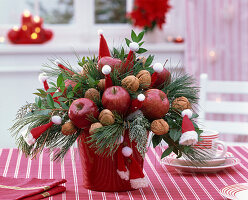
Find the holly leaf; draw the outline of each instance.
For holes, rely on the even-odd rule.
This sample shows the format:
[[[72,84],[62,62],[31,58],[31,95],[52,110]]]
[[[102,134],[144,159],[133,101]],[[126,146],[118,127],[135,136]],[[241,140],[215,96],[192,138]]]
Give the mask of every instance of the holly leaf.
[[[140,42],[143,38],[145,31],[141,31],[143,32],[140,32],[137,38],[137,42]]]
[[[173,147],[171,146],[169,147],[162,153],[161,158],[162,159],[167,156],[173,151]]]
[[[138,40],[138,38],[135,32],[132,30],[131,35],[132,40],[133,42],[137,42]]]
[[[174,142],[178,140],[181,136],[181,132],[180,132],[176,129],[170,129],[169,134],[170,137]]]
[[[149,55],[145,63],[145,67],[149,67],[152,63],[153,62],[154,56]]]
[[[39,93],[38,93],[32,93],[40,97],[45,98],[47,96]]]
[[[58,101],[62,102],[63,101],[67,101],[68,99],[64,97],[59,97]]]
[[[65,82],[63,80],[60,85],[61,92],[64,92],[65,88]]]
[[[47,94],[44,90],[40,89],[37,89],[40,93],[41,94],[46,96]]]
[[[152,140],[153,146],[154,148],[161,142],[162,138],[160,135],[153,135]]]
[[[65,104],[66,103],[60,102],[60,104],[62,108],[67,110],[68,109],[70,108]]]
[[[62,73],[58,76],[57,81],[57,87],[59,87],[63,84],[61,83],[65,81],[64,80]]]
[[[144,44],[144,40],[143,42],[141,42],[140,41],[139,46],[142,46]]]
[[[127,46],[129,47],[129,46],[131,42],[129,39],[125,38]]]
[[[52,108],[54,108],[54,101],[50,93],[49,95],[48,93],[47,97],[47,101],[48,105]]]
[[[143,48],[139,48],[138,52],[137,50],[136,53],[141,54],[146,52],[147,50]]]
[[[58,109],[60,108],[60,105],[56,102],[54,102],[54,107]]]
[[[52,93],[58,90],[56,89],[58,88],[53,87],[51,89],[50,87],[47,91],[47,93]]]
[[[55,94],[54,92],[53,98],[61,96],[63,93],[61,92],[56,92]]]

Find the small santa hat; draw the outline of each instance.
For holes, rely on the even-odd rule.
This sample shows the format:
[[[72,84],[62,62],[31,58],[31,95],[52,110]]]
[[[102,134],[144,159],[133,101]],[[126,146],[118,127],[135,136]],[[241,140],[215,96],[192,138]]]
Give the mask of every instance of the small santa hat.
[[[54,116],[51,118],[51,122],[48,123],[34,128],[28,133],[26,132],[22,132],[22,135],[24,139],[29,146],[35,143],[37,138],[39,138],[42,134],[43,133],[50,128],[53,124],[57,124],[57,125],[61,124],[62,119],[61,118],[60,116]]]
[[[61,61],[58,59],[57,59],[53,61],[55,65],[56,65],[61,69],[68,72],[70,75],[74,75],[75,73],[63,65]]]
[[[130,112],[132,113],[138,110],[142,107],[143,101],[145,100],[145,96],[144,94],[140,94],[136,97],[138,98],[132,100],[131,105]]]
[[[182,123],[182,135],[179,141],[179,144],[184,145],[193,145],[197,143],[198,141],[198,134],[196,132],[192,122],[190,119],[192,116],[192,111],[189,109],[187,109],[182,111],[183,120]]]
[[[123,69],[127,69],[128,67],[128,70],[132,68],[134,64],[134,52],[138,51],[139,49],[139,44],[135,42],[133,42],[129,44],[130,51],[129,52],[127,58],[123,67],[125,68]]]
[[[122,153],[123,145],[121,145],[118,147],[117,154],[118,158],[117,159],[117,172],[121,179],[128,180],[129,180],[129,171],[125,165],[125,162],[124,157]]]
[[[137,189],[141,188],[149,186],[148,185],[148,181],[146,177],[144,176],[143,171],[139,164],[134,158],[132,155],[133,151],[131,148],[126,146],[127,147],[122,148],[122,152],[123,156],[131,160],[131,162],[129,166],[129,177],[130,183],[132,188]]]
[[[47,81],[48,77],[46,73],[43,73],[39,74],[39,80],[43,85],[45,90],[47,91],[49,88]]]
[[[105,89],[107,89],[109,87],[113,86],[113,83],[111,78],[110,75],[112,69],[111,68],[109,65],[104,65],[102,69],[102,72],[105,76]]]
[[[161,63],[155,63],[153,66],[154,73],[152,74],[151,81],[151,85],[150,86],[152,87],[156,81],[157,79],[158,74],[162,72],[164,67],[163,66]]]
[[[103,30],[99,29],[101,30],[98,30],[98,35],[100,36],[99,51],[99,55],[98,59],[100,60],[100,58],[107,56],[111,57],[107,43],[103,35]]]

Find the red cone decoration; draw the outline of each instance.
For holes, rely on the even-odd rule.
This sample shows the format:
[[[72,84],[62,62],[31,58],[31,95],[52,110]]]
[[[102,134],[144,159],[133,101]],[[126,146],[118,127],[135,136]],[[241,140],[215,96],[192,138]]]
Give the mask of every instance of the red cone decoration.
[[[34,128],[32,129],[31,130],[28,134],[26,132],[22,132],[23,137],[26,142],[29,146],[35,143],[36,142],[36,138],[37,140],[42,134],[43,133],[50,128],[53,124],[57,124],[57,125],[61,124],[61,120],[62,120],[60,116],[54,116],[51,118],[51,122],[48,123]]]
[[[47,81],[48,77],[46,74],[47,73],[41,73],[39,76],[39,80],[43,85],[45,90],[47,91],[49,88]]]
[[[129,46],[130,50],[125,63],[123,67],[124,69],[128,69],[128,70],[132,68],[134,64],[134,52],[138,51],[139,49],[139,44],[135,42],[133,42],[129,44]]]
[[[64,66],[60,60],[56,59],[54,62],[54,64],[55,64],[60,68],[65,71],[67,71],[70,75],[74,75],[75,73],[69,69]]]
[[[111,67],[108,65],[104,65],[102,69],[102,72],[105,76],[105,90],[110,87],[114,85],[113,84],[112,80],[110,76],[111,71]]]
[[[190,119],[192,116],[192,111],[189,109],[187,109],[182,111],[183,120],[182,123],[182,135],[179,141],[179,144],[184,145],[193,145],[197,143],[198,141],[198,134],[196,132],[192,122]]]
[[[42,27],[43,23],[43,19],[37,16],[33,18],[29,11],[24,11],[23,15],[22,16],[22,23],[20,28],[16,27],[15,27],[8,32],[8,38],[12,43],[17,44],[39,44],[44,43],[48,41],[52,38],[53,34],[51,30],[47,30]]]
[[[111,57],[107,43],[103,35],[103,31],[102,30],[98,30],[98,33],[100,37],[99,51],[99,55],[98,59],[100,60],[100,58],[107,56]]]
[[[151,83],[150,87],[152,87],[156,81],[157,79],[158,73],[161,73],[163,70],[163,65],[160,63],[155,63],[153,66],[154,71],[155,71],[152,75],[151,79]]]

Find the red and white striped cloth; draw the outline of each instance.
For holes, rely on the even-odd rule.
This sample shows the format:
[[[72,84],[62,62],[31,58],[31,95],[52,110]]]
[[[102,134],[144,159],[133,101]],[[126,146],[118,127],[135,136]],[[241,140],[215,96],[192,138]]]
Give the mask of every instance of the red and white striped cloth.
[[[248,50],[248,0],[187,0],[185,8],[186,10],[186,32],[185,67],[186,71],[195,76],[199,81],[200,73],[207,73],[210,80],[237,81],[248,81],[248,58],[247,54]],[[206,114],[208,119],[224,121],[248,121],[248,115]],[[248,95],[222,95],[212,94],[207,97],[212,100],[231,101],[248,101]],[[216,54],[215,62],[209,55],[209,52],[213,50]],[[244,141],[241,137],[236,139]]]
[[[50,178],[59,179],[63,178],[68,181],[64,184],[67,190],[65,193],[56,195],[49,198],[54,200],[59,199],[77,200],[82,199],[95,199],[124,200],[128,199],[132,200],[141,199],[145,200],[184,199],[211,199],[213,200],[226,199],[219,194],[220,189],[226,186],[239,183],[248,182],[248,148],[244,147],[230,147],[229,150],[233,155],[241,160],[241,164],[218,173],[212,174],[198,174],[182,173],[176,170],[172,167],[161,165],[160,159],[161,151],[160,146],[155,149],[149,149],[149,150],[145,158],[144,169],[144,173],[148,178],[150,187],[133,191],[117,193],[113,193],[97,192],[85,189],[82,186],[81,166],[77,149],[71,149],[66,156],[63,162],[51,162],[48,152],[42,153],[38,159],[28,159],[20,152],[16,149],[0,149],[0,175],[11,177],[19,177],[26,178],[30,177],[41,178]]]

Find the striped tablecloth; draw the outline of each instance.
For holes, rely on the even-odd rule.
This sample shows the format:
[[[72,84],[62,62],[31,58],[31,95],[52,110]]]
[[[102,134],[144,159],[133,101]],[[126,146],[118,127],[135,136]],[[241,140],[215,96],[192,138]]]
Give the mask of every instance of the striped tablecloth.
[[[19,177],[54,178],[63,178],[67,179],[67,183],[65,183],[67,190],[65,193],[50,197],[50,199],[71,199],[106,199],[110,200],[114,199],[118,200],[135,199],[145,199],[147,200],[158,199],[162,200],[167,199],[205,199],[203,200],[211,199],[213,200],[226,199],[219,194],[219,190],[225,186],[240,183],[248,182],[248,148],[244,147],[229,147],[229,152],[232,152],[234,156],[239,158],[241,160],[241,164],[227,169],[218,173],[210,174],[200,174],[182,173],[176,170],[172,167],[168,167],[161,164],[160,159],[161,149],[158,147],[155,149],[150,148],[145,158],[144,171],[150,183],[148,188],[138,190],[119,193],[113,193],[97,192],[85,189],[82,186],[81,168],[77,149],[71,149],[68,153],[63,162],[51,162],[49,155],[47,152],[42,153],[38,159],[29,159],[16,149],[0,149],[0,175],[11,177]]]

